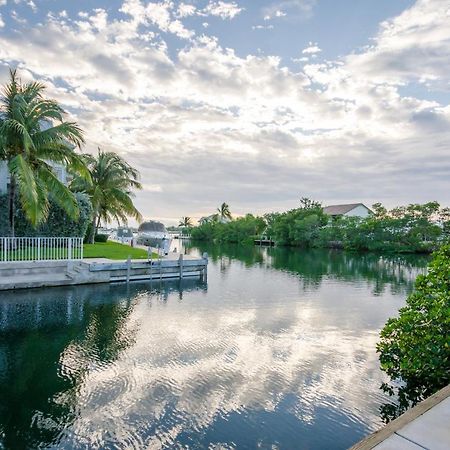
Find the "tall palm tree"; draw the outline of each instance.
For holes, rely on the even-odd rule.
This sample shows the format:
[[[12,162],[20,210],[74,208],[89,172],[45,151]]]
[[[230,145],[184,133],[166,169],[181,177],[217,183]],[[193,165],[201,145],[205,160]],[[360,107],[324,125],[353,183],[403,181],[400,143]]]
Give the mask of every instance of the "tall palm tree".
[[[93,208],[93,214],[91,234],[89,238],[90,242],[94,243],[94,238],[101,221],[105,223],[116,220],[118,224],[127,222],[129,216],[141,221],[142,217],[140,213],[133,204],[133,189],[143,189],[138,179],[139,177],[139,172],[128,164],[124,159],[114,152],[105,152],[99,149],[97,156],[87,155],[84,156],[86,164],[89,170],[91,179],[87,180],[81,177],[75,177],[70,186],[73,191],[84,192],[90,197]]]
[[[181,227],[185,227],[188,228],[193,226],[192,221],[193,220],[189,217],[182,217],[179,223],[180,228]]]
[[[230,219],[230,221],[232,217],[231,214],[229,207],[229,205],[224,202],[217,210],[219,217],[221,220],[226,219]]]
[[[76,219],[79,214],[78,206],[74,195],[57,177],[50,163],[52,162],[61,163],[74,172],[85,177],[89,176],[81,155],[74,152],[74,147],[80,147],[84,141],[82,131],[74,122],[66,122],[63,118],[64,112],[57,102],[43,97],[45,86],[38,82],[21,83],[16,70],[10,70],[10,80],[2,89],[0,100],[0,160],[6,161],[10,175],[9,194],[10,228],[14,236],[14,223],[16,196],[18,190],[21,205],[26,217],[35,227],[46,219],[49,211],[49,196],[65,210],[70,217]]]

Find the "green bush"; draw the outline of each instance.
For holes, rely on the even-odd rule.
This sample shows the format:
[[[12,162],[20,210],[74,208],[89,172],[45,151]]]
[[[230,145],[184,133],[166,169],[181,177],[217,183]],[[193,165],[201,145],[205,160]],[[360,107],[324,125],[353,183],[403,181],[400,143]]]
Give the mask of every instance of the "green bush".
[[[389,319],[381,333],[381,339],[377,347],[380,357],[381,368],[388,374],[392,381],[382,385],[382,389],[390,395],[398,395],[398,405],[387,404],[382,407],[382,417],[386,422],[395,418],[411,406],[426,398],[450,383],[450,361],[449,356],[450,346],[450,245],[445,245],[435,253],[426,275],[417,277],[414,292],[408,297],[406,306],[400,309],[398,317]]]
[[[19,236],[36,237],[40,236],[81,237],[85,235],[87,227],[91,220],[92,212],[92,207],[89,198],[85,195],[77,192],[75,195],[80,211],[79,218],[76,220],[69,218],[63,209],[50,199],[50,208],[48,218],[44,223],[35,228],[29,223],[20,207],[19,201],[16,201],[15,223],[15,235]],[[9,204],[7,194],[0,197],[0,235],[10,235],[9,218]]]
[[[107,234],[96,234],[94,238],[95,243],[96,242],[103,243],[107,242],[107,241],[109,237]]]
[[[241,217],[226,223],[222,223],[218,221],[212,221],[191,229],[191,237],[196,240],[221,242],[226,243],[252,243],[255,237],[263,232],[266,226],[266,221],[262,218],[248,214],[244,217]]]
[[[7,194],[3,194],[5,195],[0,195],[0,236],[9,236],[10,234],[9,217],[9,203],[8,201],[9,199]]]

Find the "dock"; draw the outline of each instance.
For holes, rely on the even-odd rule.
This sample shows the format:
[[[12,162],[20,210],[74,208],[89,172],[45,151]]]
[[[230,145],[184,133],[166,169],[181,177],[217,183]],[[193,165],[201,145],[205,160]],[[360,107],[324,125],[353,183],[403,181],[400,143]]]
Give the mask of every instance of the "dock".
[[[403,414],[380,430],[372,434],[355,445],[349,450],[421,450],[425,449],[432,450],[446,450],[450,448],[450,385],[447,386]]]
[[[201,258],[195,258],[187,255],[177,254],[170,254],[169,257],[145,260],[125,260],[117,261],[101,258],[85,259],[78,261],[24,261],[4,263],[0,264],[0,291],[6,290],[98,283],[129,282],[137,280],[161,280],[190,278],[207,279],[208,255],[204,254]]]

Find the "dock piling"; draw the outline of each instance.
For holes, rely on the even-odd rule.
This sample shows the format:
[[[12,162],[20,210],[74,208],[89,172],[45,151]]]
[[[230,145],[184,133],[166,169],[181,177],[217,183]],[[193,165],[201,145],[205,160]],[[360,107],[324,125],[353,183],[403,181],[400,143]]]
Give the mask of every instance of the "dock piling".
[[[127,261],[127,270],[126,281],[128,284],[130,280],[131,264],[131,257],[129,254]]]

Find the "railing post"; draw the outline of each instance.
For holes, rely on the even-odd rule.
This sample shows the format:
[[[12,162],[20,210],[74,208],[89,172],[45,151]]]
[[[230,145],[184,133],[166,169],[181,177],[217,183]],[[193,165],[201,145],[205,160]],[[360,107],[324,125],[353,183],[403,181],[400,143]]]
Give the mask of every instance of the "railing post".
[[[127,269],[126,282],[129,283],[130,279],[131,263],[131,257],[129,254],[127,261]]]
[[[41,257],[41,238],[37,238],[37,260],[40,261]]]
[[[184,254],[180,253],[179,260],[179,278],[182,279],[183,277],[183,255]]]
[[[68,251],[67,256],[68,260],[72,260],[72,239],[70,236],[68,239],[67,248],[68,246]]]

